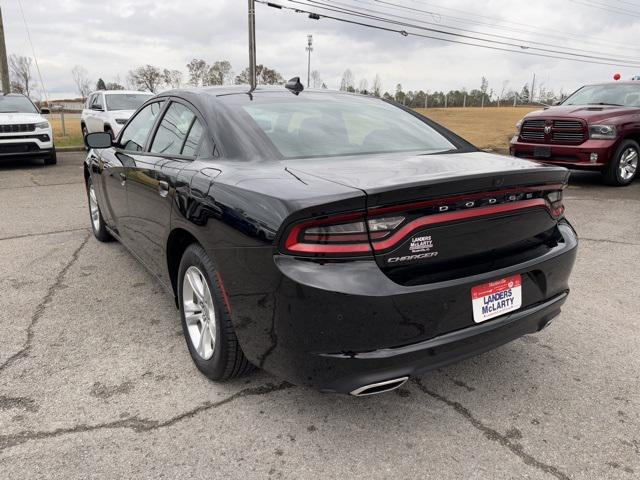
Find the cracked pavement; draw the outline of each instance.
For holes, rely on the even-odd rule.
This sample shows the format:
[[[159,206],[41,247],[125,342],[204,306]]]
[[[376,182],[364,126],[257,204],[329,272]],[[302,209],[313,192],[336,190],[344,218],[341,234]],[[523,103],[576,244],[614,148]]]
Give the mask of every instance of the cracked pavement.
[[[0,478],[272,478],[595,479],[631,479],[640,477],[640,308],[637,303],[640,259],[640,181],[625,189],[605,187],[597,175],[576,173],[566,194],[567,214],[582,238],[572,282],[572,293],[561,315],[550,328],[478,357],[436,371],[412,381],[394,393],[360,399],[324,394],[290,385],[261,371],[223,385],[211,382],[198,373],[188,356],[174,304],[155,281],[118,243],[100,244],[91,236],[82,177],[82,154],[61,154],[59,166],[44,168],[38,163],[0,163],[0,461]]]

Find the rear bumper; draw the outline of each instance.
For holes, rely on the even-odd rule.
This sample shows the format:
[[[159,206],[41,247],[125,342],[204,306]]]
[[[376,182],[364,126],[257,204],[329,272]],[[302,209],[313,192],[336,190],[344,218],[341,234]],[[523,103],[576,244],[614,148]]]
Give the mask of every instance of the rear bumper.
[[[225,260],[219,260],[232,308],[234,324],[239,341],[249,360],[264,369],[294,383],[308,385],[324,391],[348,393],[364,385],[418,374],[494,348],[526,334],[541,330],[558,313],[569,292],[568,280],[575,258],[578,241],[575,233],[567,222],[560,225],[563,241],[540,257],[499,270],[437,283],[408,287],[392,282],[373,261],[319,263],[277,255],[268,262],[253,256],[246,258],[249,266],[242,276],[235,276],[225,268]],[[523,277],[523,306],[519,311],[479,324],[474,324],[471,306],[471,287],[518,273]],[[269,273],[269,263],[278,270]],[[248,270],[258,276],[247,275]]]
[[[510,144],[510,154],[517,157],[536,160],[544,163],[576,169],[591,170],[602,170],[607,166],[613,155],[618,144],[618,140],[588,140],[580,145],[560,145],[522,142],[517,137],[513,137]],[[538,158],[534,155],[535,149],[541,147],[549,147],[551,150],[551,158]],[[594,153],[598,155],[597,161],[592,161],[590,156]]]

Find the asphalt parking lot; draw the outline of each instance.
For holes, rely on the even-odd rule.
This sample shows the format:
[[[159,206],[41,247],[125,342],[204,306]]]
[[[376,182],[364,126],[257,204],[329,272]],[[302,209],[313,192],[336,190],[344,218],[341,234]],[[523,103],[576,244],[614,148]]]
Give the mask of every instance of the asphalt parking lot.
[[[640,478],[640,180],[623,190],[604,186],[597,175],[575,174],[566,195],[567,213],[582,238],[572,282],[572,294],[561,316],[546,330],[483,355],[415,379],[397,392],[368,398],[327,395],[285,383],[261,371],[227,384],[213,384],[197,372],[188,354],[174,304],[157,283],[118,243],[100,244],[91,236],[82,177],[82,153],[59,155],[59,166],[43,168],[40,163],[0,163],[0,478],[238,478],[629,479]]]

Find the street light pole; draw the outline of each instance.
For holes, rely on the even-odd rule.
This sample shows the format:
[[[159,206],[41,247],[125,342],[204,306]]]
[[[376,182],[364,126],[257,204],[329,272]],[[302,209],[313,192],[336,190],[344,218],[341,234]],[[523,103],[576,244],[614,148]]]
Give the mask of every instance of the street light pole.
[[[248,0],[248,20],[249,42],[249,79],[251,88],[250,93],[254,91],[257,87],[256,68],[256,46],[255,23],[255,0]]]
[[[9,72],[8,68],[7,55],[5,43],[4,28],[1,9],[0,10],[0,67],[2,92],[8,93],[11,91],[10,87]]]
[[[313,39],[312,35],[308,35],[308,44],[306,48],[306,49],[308,53],[308,77],[307,88],[310,88],[310,74],[311,70],[310,67],[311,57],[311,53],[313,50]]]

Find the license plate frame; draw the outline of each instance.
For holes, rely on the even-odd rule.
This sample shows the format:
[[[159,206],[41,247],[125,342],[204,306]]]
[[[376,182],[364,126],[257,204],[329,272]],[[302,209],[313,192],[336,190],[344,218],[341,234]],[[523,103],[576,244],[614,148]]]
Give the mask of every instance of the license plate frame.
[[[544,146],[546,147],[534,147],[534,158],[548,159],[551,158],[551,149],[552,148]]]
[[[522,294],[522,276],[519,274],[514,275],[472,287],[471,292],[473,319],[475,323],[482,323],[497,317],[519,310],[522,306],[523,295]]]

